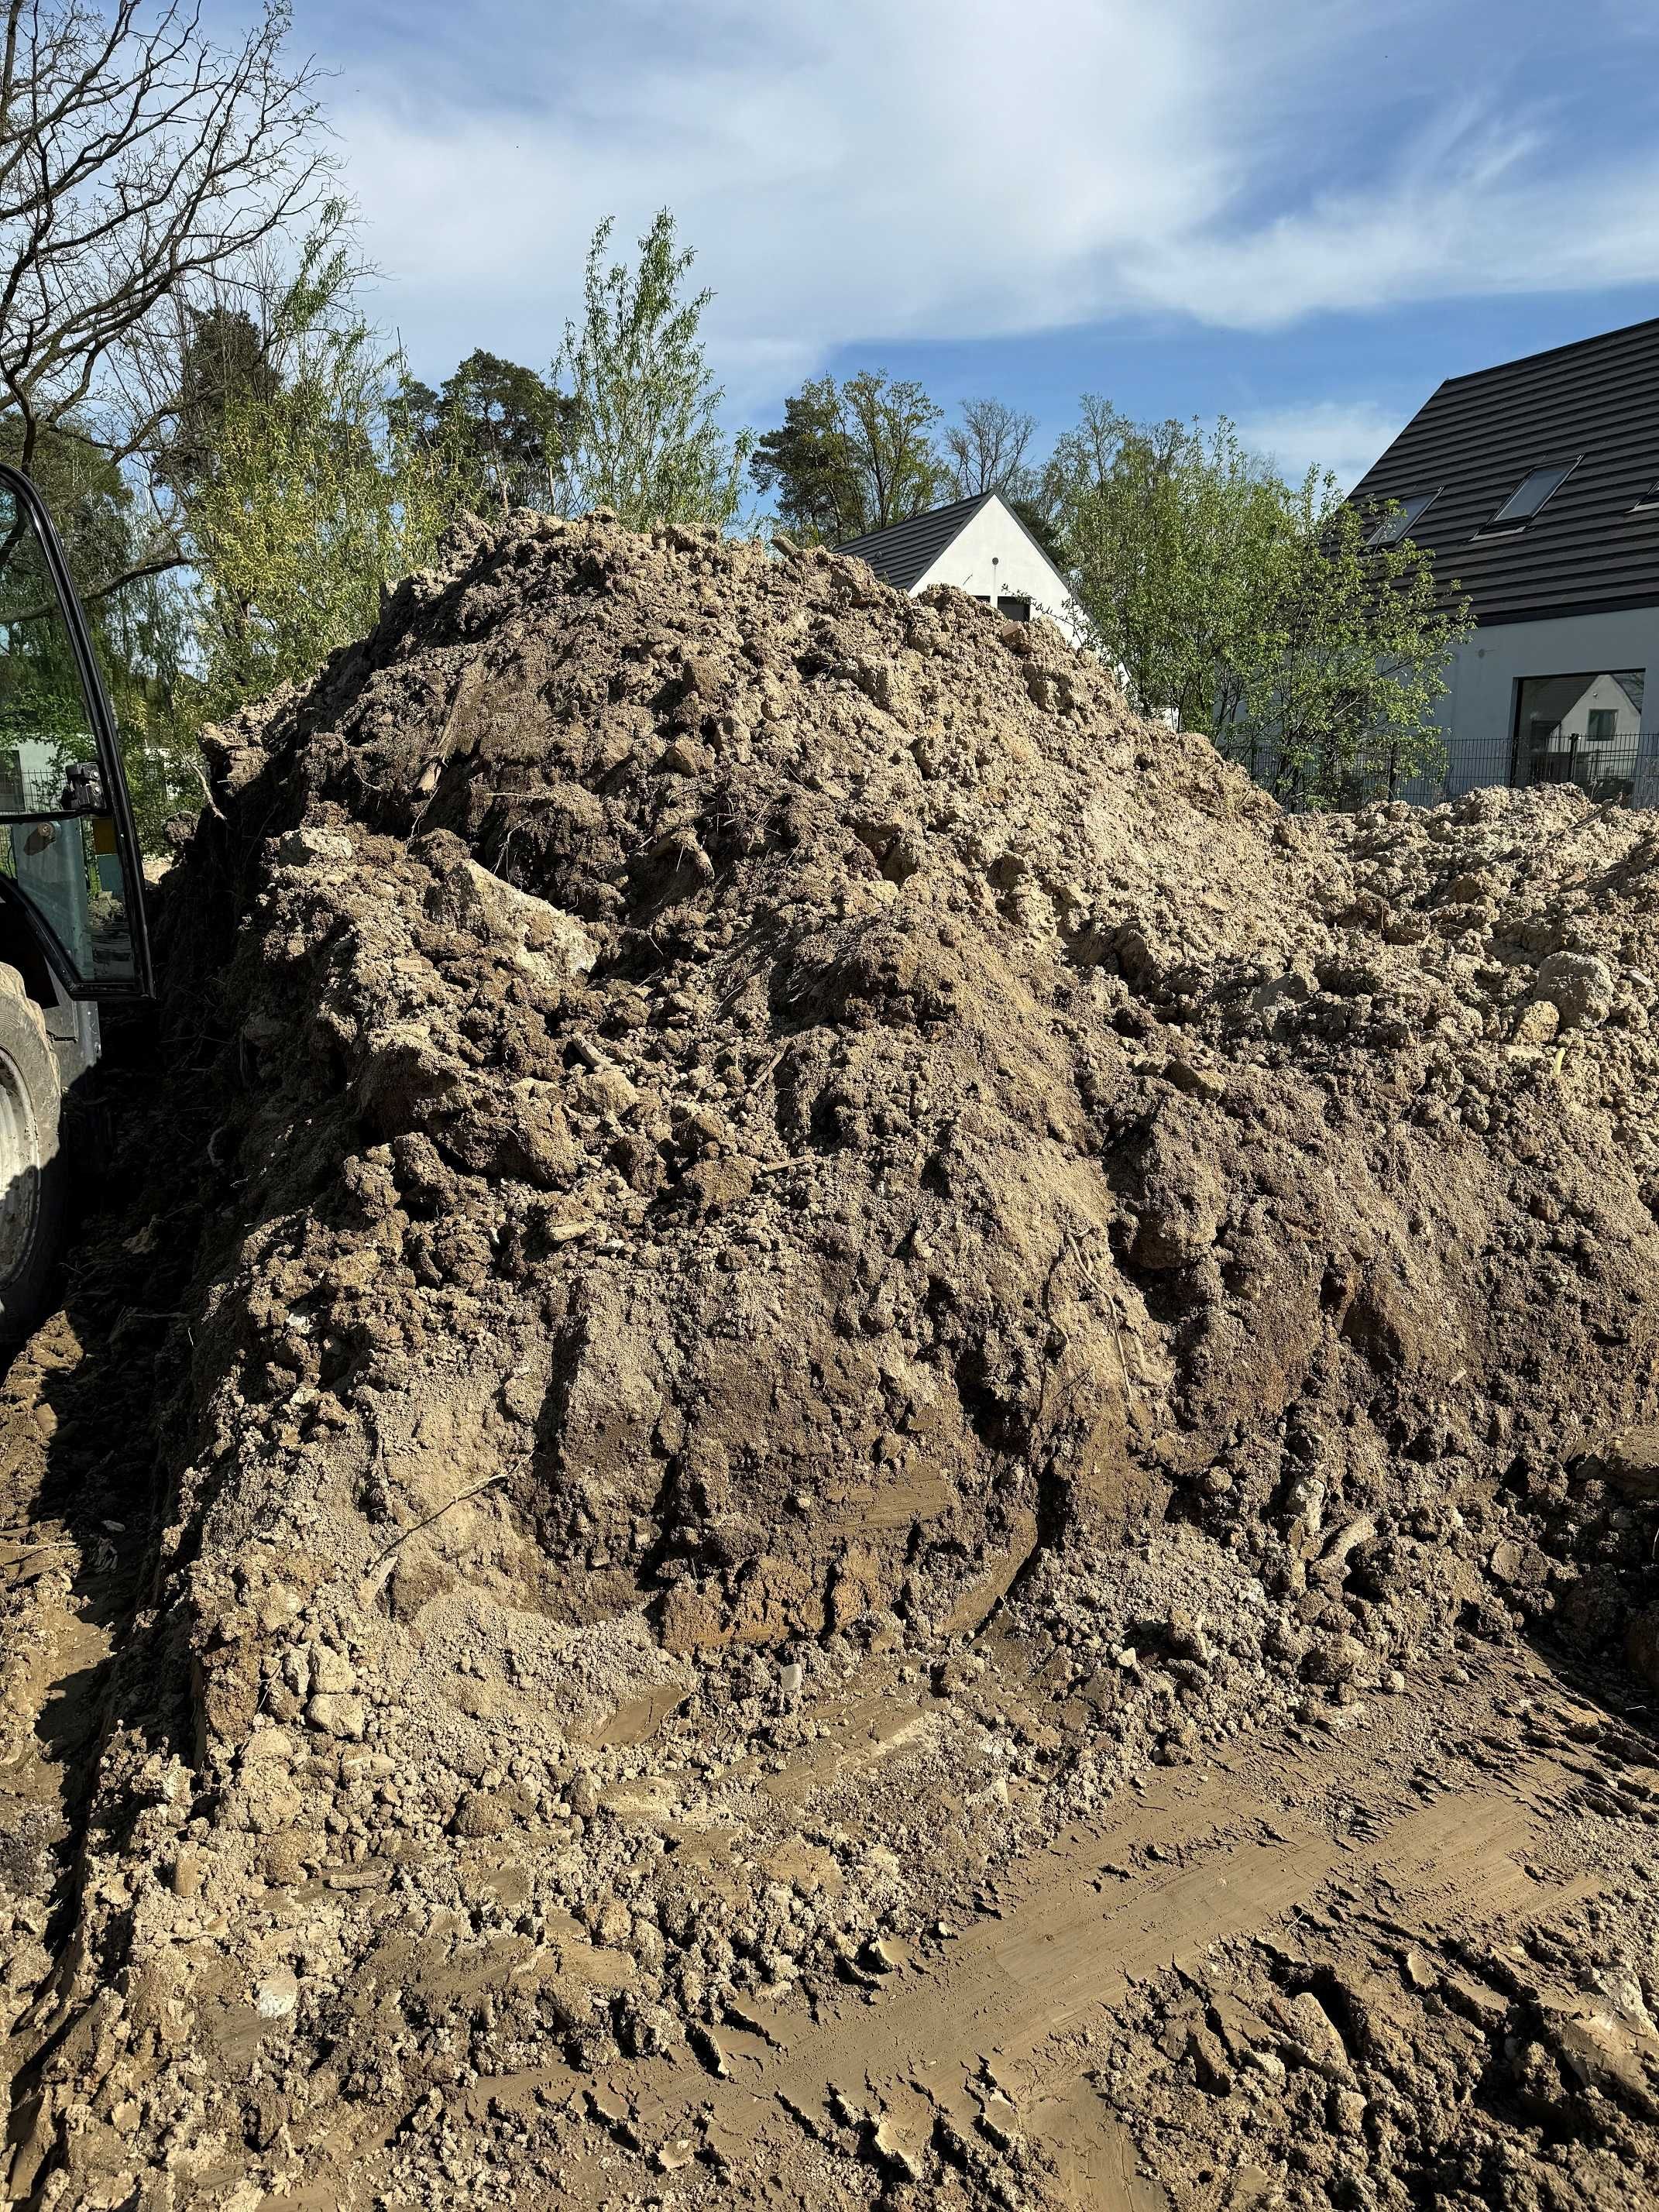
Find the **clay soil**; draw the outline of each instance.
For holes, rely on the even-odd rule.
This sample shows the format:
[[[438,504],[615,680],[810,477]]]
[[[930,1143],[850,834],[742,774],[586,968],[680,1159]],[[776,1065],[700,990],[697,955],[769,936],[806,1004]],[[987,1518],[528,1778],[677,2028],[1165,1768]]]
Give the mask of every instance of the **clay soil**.
[[[64,1305],[14,1360],[0,1405],[0,1966],[9,2203],[125,2212],[563,2205],[1086,2208],[1617,2208],[1659,2203],[1659,828],[1561,789],[1290,818],[1199,739],[1138,722],[1097,663],[954,592],[905,599],[839,556],[621,530],[603,516],[471,529],[319,678],[213,735],[211,796],[159,897],[160,1024],[114,1046],[102,1082],[118,1150],[69,1262]]]

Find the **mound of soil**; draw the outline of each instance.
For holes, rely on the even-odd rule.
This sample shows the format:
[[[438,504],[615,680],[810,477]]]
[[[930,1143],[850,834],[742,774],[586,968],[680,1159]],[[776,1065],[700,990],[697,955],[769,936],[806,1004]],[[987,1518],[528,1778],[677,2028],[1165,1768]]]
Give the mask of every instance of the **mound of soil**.
[[[89,1232],[64,1310],[12,1370],[5,1480],[27,1549],[8,1598],[6,1727],[29,1830],[11,1858],[12,2202],[127,2207],[664,2203],[1560,2206],[1636,2201],[1659,2186],[1659,1935],[1645,1864],[1659,1795],[1644,1703],[1659,1686],[1656,827],[1559,789],[1292,820],[1196,738],[1139,723],[1088,656],[948,590],[906,599],[841,556],[618,530],[605,516],[471,529],[319,679],[215,733],[212,801],[164,889],[156,1106],[130,1123],[121,1206]],[[70,1671],[82,1718],[44,1722]]]

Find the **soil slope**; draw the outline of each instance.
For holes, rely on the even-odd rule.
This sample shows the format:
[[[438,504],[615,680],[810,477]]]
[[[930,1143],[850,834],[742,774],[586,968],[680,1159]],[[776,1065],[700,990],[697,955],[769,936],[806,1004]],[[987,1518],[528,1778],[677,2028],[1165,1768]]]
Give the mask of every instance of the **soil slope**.
[[[153,2208],[665,2203],[1557,2207],[1641,2203],[1659,2191],[1656,1757],[1659,1091],[1659,832],[1560,790],[1292,820],[1196,738],[1139,723],[1088,657],[948,590],[908,600],[845,558],[618,529],[605,516],[471,529],[319,679],[215,733],[212,798],[164,890],[162,1032],[118,1185],[72,1269],[67,1306],[14,1368],[5,1410],[7,1766],[21,1840],[1,1863],[15,2203]]]

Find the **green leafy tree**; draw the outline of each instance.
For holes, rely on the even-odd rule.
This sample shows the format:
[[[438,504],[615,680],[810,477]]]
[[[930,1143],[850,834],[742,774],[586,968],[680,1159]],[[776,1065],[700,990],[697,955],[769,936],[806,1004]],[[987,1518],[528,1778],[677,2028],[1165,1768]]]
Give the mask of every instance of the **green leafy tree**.
[[[1365,542],[1370,528],[1341,503],[1333,478],[1316,471],[1293,487],[1242,446],[1231,424],[1133,423],[1099,399],[1085,398],[1080,423],[1060,441],[1045,479],[1065,563],[1099,650],[1121,669],[1135,705],[1207,733],[1287,799],[1304,805],[1340,805],[1399,785],[1435,764],[1440,743],[1431,710],[1443,690],[1451,649],[1467,628],[1467,608],[1454,586],[1437,586],[1428,555],[1409,542],[1373,551]]]
[[[514,507],[549,509],[555,502],[558,472],[572,428],[575,405],[534,371],[478,348],[467,356],[438,390],[405,376],[391,410],[398,429],[464,458],[489,503],[505,514]]]
[[[204,719],[202,690],[195,663],[195,603],[190,588],[176,572],[160,575],[135,574],[99,600],[88,614],[120,734],[125,772],[141,844],[149,853],[167,850],[164,828],[170,818],[198,807],[204,791],[198,735]]]
[[[947,491],[949,480],[933,440],[942,413],[919,383],[866,371],[845,380],[840,395],[856,468],[864,488],[867,529],[881,529],[937,504]]]
[[[1073,588],[1102,653],[1123,671],[1133,701],[1143,712],[1174,714],[1184,726],[1212,729],[1230,720],[1237,702],[1233,685],[1238,655],[1253,619],[1267,550],[1280,522],[1270,470],[1244,450],[1224,420],[1209,432],[1176,421],[1137,425],[1095,397],[1087,397],[1078,426],[1060,439],[1048,472],[1048,488]]]
[[[255,0],[251,27],[222,42],[204,27],[199,7],[138,0],[0,0],[0,429],[7,452],[32,476],[53,465],[55,439],[94,437],[112,459],[146,469],[168,440],[179,393],[179,328],[224,285],[246,283],[252,263],[306,228],[327,195],[330,161],[322,150],[314,65],[288,59],[290,10],[285,0]],[[83,598],[185,557],[165,502],[130,520],[121,574],[83,571]]]
[[[142,841],[149,849],[160,850],[167,817],[198,801],[196,687],[189,672],[191,610],[188,591],[175,571],[145,565],[149,523],[131,479],[99,444],[89,425],[69,416],[36,434],[31,473],[58,525],[73,575],[115,580],[86,596],[84,611],[120,732],[125,767]],[[0,502],[0,751],[15,757],[17,775],[28,774],[56,792],[69,762],[92,758],[94,742],[77,666],[37,544],[7,501]],[[4,425],[0,422],[0,453],[9,459]]]
[[[554,383],[565,404],[567,437],[558,473],[561,499],[568,512],[608,507],[629,527],[641,529],[665,522],[729,528],[737,519],[751,438],[745,430],[728,438],[718,419],[724,392],[708,371],[700,327],[711,292],[687,295],[683,288],[695,254],[677,247],[674,218],[664,209],[640,240],[637,268],[605,260],[613,226],[608,218],[597,229],[588,252],[582,319],[568,324],[554,369]]]
[[[918,383],[865,370],[837,385],[832,377],[808,380],[786,404],[784,425],[759,440],[750,467],[759,489],[775,495],[781,520],[811,541],[841,542],[885,526],[926,510],[949,495],[951,475],[933,441],[942,412]]]
[[[1444,769],[1443,742],[1432,710],[1446,690],[1451,653],[1471,628],[1468,602],[1455,584],[1437,581],[1430,554],[1407,539],[1383,547],[1371,544],[1377,518],[1348,506],[1330,474],[1313,470],[1297,488],[1281,488],[1282,526],[1269,547],[1256,621],[1237,658],[1231,717],[1214,732],[1219,745],[1290,804],[1315,807],[1349,806],[1396,793],[1413,778]]]
[[[204,708],[218,715],[287,680],[305,681],[333,650],[373,627],[384,591],[432,559],[439,538],[458,514],[481,503],[476,457],[447,424],[417,429],[398,399],[409,383],[404,366],[349,309],[344,271],[319,266],[312,255],[279,307],[258,374],[230,382],[217,394],[213,435],[184,493],[186,533],[198,587],[197,645]]]
[[[779,518],[787,531],[804,542],[834,544],[860,534],[866,526],[867,500],[852,441],[847,434],[839,392],[832,378],[806,381],[800,392],[786,398],[783,425],[758,437],[749,468],[758,489],[775,497]]]
[[[185,307],[179,344],[176,398],[153,467],[156,483],[175,496],[185,497],[210,476],[222,438],[226,412],[232,401],[255,405],[273,402],[281,390],[281,372],[271,357],[273,334],[243,304],[228,297],[202,307]]]
[[[349,579],[356,603],[315,648],[301,644],[295,606],[303,599],[314,619],[324,599],[347,587],[346,561],[324,557],[325,531],[308,528],[294,487],[303,480],[320,507],[331,478],[343,498],[354,447],[344,433],[349,411],[335,408],[315,456],[302,456],[308,409],[316,425],[331,412],[316,403],[322,386],[351,385],[342,366],[372,367],[372,341],[349,308],[355,273],[344,245],[344,208],[329,203],[286,280],[256,262],[244,265],[234,282],[179,307],[164,422],[143,471],[109,449],[96,414],[35,428],[27,458],[65,544],[120,730],[126,773],[145,847],[161,850],[167,818],[199,804],[203,788],[197,738],[201,725],[286,675],[304,676],[374,600]],[[14,625],[8,638],[9,729],[15,741],[49,744],[57,764],[88,755],[92,740],[60,625]],[[19,417],[0,414],[0,453],[13,458]],[[262,532],[268,553],[262,570],[256,555]]]

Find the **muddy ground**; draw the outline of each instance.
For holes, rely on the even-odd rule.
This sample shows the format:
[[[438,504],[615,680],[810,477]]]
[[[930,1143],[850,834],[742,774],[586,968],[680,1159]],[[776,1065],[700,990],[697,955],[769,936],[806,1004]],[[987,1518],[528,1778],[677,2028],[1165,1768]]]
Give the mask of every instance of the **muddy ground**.
[[[604,517],[471,531],[303,696],[284,695],[212,740],[213,795],[162,895],[161,1023],[112,1055],[123,1134],[50,1322],[12,1366],[3,1407],[0,1943],[14,2203],[135,2208],[640,2203],[1565,2207],[1659,2202],[1657,1331],[1659,846],[1650,822],[1556,791],[1292,821],[1195,739],[1139,724],[1087,657],[949,592],[908,601],[836,556],[622,533]]]

